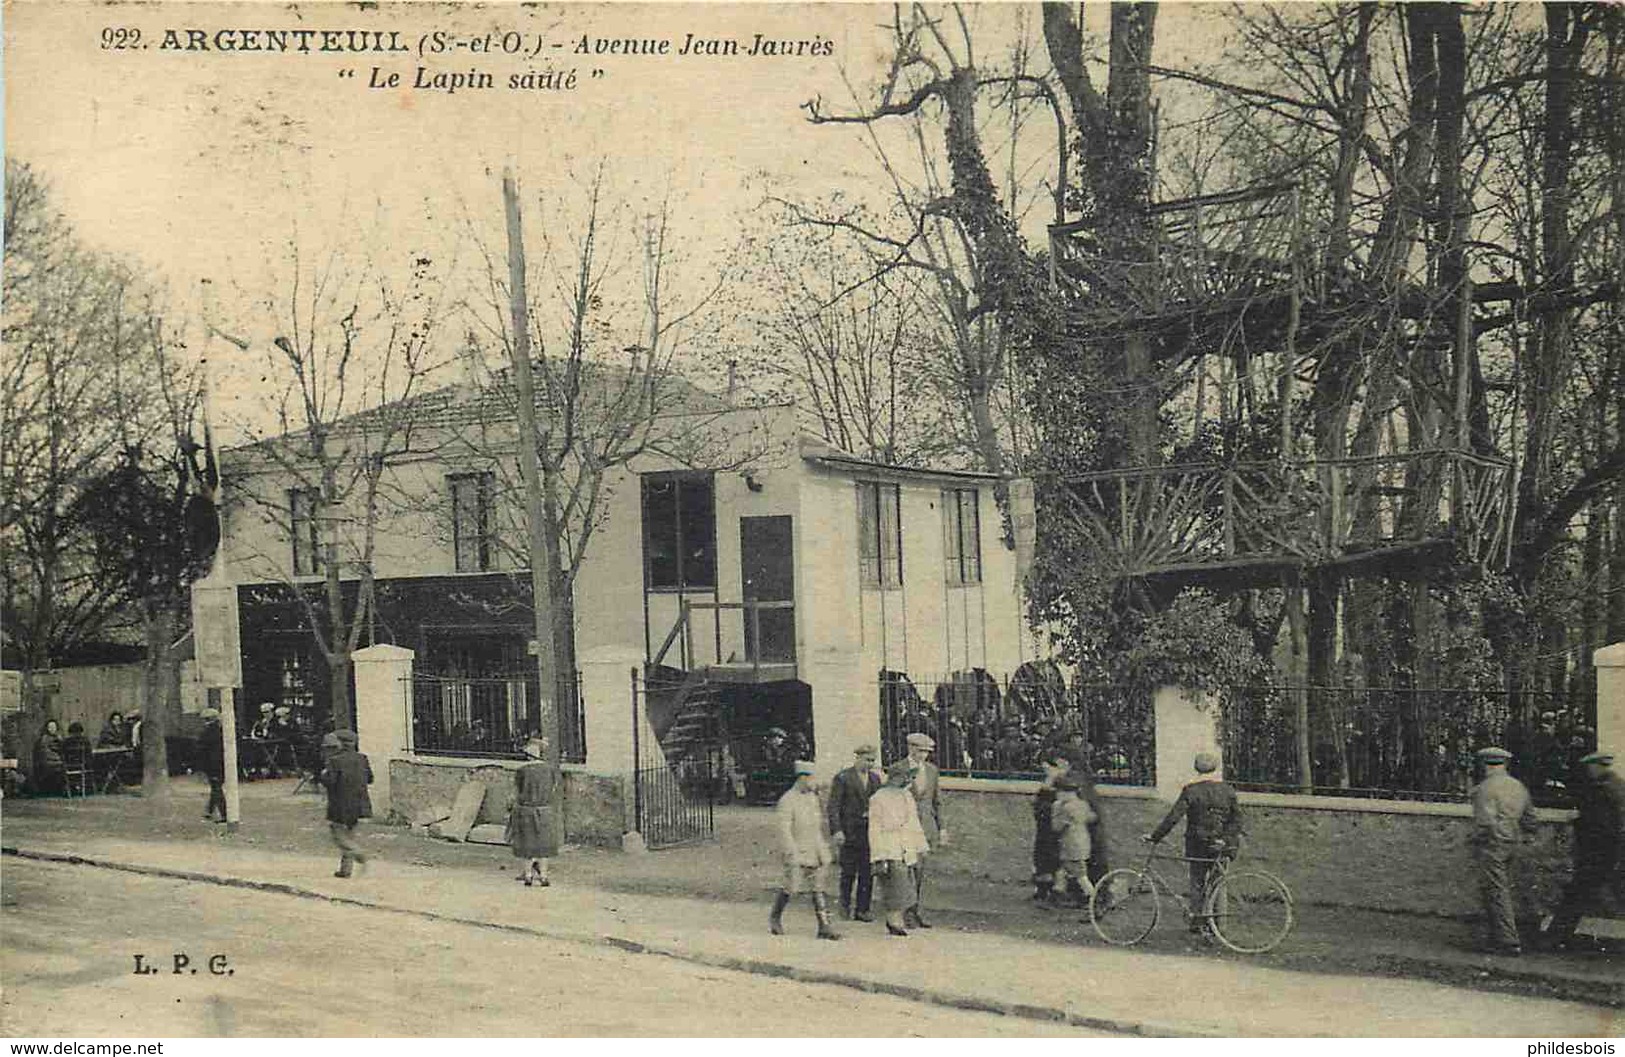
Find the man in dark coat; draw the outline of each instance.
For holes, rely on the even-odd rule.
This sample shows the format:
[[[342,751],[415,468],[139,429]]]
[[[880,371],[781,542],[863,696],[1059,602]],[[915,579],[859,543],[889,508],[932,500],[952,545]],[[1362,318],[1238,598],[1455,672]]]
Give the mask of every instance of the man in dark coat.
[[[340,745],[339,749],[328,757],[320,779],[328,794],[327,817],[332,838],[341,851],[341,863],[335,877],[351,877],[352,863],[365,864],[368,857],[356,841],[355,829],[359,819],[372,816],[367,787],[374,780],[368,757],[356,750],[357,736],[353,731],[340,730],[333,732]]]
[[[212,822],[228,822],[227,806],[223,790],[225,772],[223,734],[219,711],[213,708],[204,708],[201,713],[204,723],[199,739],[196,760],[199,771],[208,779],[209,793],[203,819]]]
[[[1570,942],[1579,923],[1588,910],[1600,911],[1610,905],[1620,882],[1619,873],[1625,853],[1625,779],[1613,770],[1614,755],[1604,752],[1594,752],[1582,757],[1578,765],[1585,773],[1585,779],[1575,790],[1577,813],[1573,828],[1574,874],[1550,925],[1547,939],[1552,946],[1562,946]]]
[[[1236,790],[1217,775],[1219,760],[1215,754],[1204,752],[1196,754],[1193,763],[1197,776],[1183,787],[1179,797],[1165,817],[1147,838],[1153,842],[1160,842],[1183,816],[1186,820],[1185,841],[1185,857],[1195,861],[1189,862],[1189,897],[1193,915],[1190,926],[1192,931],[1201,931],[1202,925],[1199,915],[1204,905],[1206,881],[1215,860],[1233,857],[1239,848],[1242,829],[1242,817]]]
[[[836,774],[831,786],[827,808],[829,828],[837,848],[840,865],[839,902],[842,916],[865,922],[871,921],[872,880],[868,834],[868,800],[883,784],[875,770],[877,751],[873,745],[863,745],[854,751],[854,765]]]

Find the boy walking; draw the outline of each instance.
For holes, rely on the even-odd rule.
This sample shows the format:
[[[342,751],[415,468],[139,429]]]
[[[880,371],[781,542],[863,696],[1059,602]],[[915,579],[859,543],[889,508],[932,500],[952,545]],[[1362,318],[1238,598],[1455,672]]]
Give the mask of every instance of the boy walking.
[[[340,746],[327,759],[319,780],[328,792],[327,816],[333,841],[341,851],[341,862],[335,877],[347,878],[351,876],[353,863],[365,864],[368,857],[355,839],[355,830],[359,820],[372,814],[367,787],[374,780],[368,757],[356,750],[358,739],[354,731],[340,730],[332,733]]]
[[[825,814],[814,783],[814,763],[799,759],[794,765],[796,776],[795,784],[779,798],[775,810],[784,862],[783,882],[770,914],[770,932],[775,935],[783,935],[782,915],[792,897],[804,890],[811,891],[817,922],[817,938],[836,941],[841,937],[832,929],[825,890],[828,867],[833,860]]]

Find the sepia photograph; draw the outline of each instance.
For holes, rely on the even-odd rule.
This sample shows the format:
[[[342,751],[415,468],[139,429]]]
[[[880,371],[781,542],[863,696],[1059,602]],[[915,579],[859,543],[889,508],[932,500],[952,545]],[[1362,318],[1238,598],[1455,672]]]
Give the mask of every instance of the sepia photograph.
[[[1625,1020],[1625,651],[1625,5],[1604,2],[576,3],[4,0],[4,281],[0,326],[0,1028],[15,1052],[156,1054],[187,1039],[769,1039],[1056,1039],[1193,1049],[1199,1039],[1480,1039],[1513,1055],[1611,1055]]]

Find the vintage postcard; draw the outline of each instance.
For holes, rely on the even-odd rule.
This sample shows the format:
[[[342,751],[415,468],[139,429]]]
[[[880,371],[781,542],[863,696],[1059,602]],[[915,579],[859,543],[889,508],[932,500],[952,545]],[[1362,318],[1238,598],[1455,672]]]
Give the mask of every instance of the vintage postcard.
[[[0,392],[4,830],[0,1027],[15,1040],[124,1039],[133,1055],[189,1038],[1470,1037],[1545,1040],[1526,1054],[1608,1054],[1625,996],[1620,888],[1625,732],[1625,218],[1625,9],[1617,5],[103,2],[5,4],[5,260]]]

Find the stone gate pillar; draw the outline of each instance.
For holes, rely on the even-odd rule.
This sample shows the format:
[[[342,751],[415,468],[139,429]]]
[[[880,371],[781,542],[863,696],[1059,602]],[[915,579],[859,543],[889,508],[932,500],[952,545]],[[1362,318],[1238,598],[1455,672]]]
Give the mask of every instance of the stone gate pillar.
[[[1617,643],[1594,651],[1593,659],[1597,678],[1597,729],[1598,749],[1619,753],[1625,752],[1625,643]]]
[[[379,644],[353,652],[351,657],[354,668],[356,720],[360,751],[369,757],[374,776],[370,795],[375,817],[387,820],[392,808],[390,797],[390,761],[411,756],[411,685],[414,651],[399,646]]]
[[[1223,777],[1223,756],[1218,735],[1219,703],[1214,696],[1174,686],[1159,687],[1154,696],[1154,708],[1156,759],[1156,785],[1158,797],[1169,800],[1177,799],[1182,786],[1194,777],[1193,759],[1198,752],[1211,752],[1222,762],[1217,775]]]

